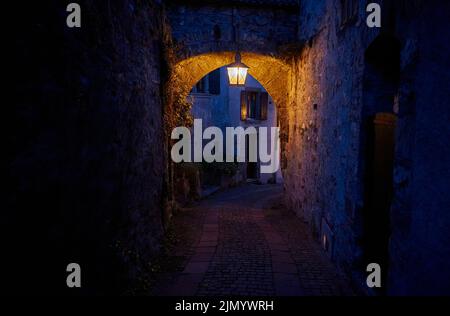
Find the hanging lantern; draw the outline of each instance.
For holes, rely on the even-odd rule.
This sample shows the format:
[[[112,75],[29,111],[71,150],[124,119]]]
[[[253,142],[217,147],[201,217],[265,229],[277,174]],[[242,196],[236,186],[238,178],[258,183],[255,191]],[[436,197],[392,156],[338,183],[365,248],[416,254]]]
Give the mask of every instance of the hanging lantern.
[[[247,73],[249,67],[242,63],[240,53],[236,53],[235,62],[227,66],[227,70],[229,79],[229,82],[230,86],[244,86],[246,81]]]

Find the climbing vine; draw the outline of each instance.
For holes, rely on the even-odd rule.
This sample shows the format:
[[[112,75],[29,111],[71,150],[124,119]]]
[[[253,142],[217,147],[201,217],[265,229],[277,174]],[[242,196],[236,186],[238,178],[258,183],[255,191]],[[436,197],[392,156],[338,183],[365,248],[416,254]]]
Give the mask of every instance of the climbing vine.
[[[193,118],[191,112],[192,103],[188,100],[188,96],[190,89],[184,81],[176,76],[174,70],[177,60],[176,56],[181,47],[171,39],[171,34],[170,27],[167,22],[163,24],[163,54],[166,74],[163,76],[165,80],[163,95],[164,107],[164,121],[167,135],[170,135],[172,129],[178,126],[183,126],[190,127],[193,123]]]

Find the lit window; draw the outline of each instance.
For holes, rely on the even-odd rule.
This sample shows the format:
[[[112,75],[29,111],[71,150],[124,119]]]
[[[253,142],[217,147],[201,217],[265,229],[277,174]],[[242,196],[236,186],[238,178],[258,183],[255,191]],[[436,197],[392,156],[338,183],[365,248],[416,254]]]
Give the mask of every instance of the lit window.
[[[267,120],[268,98],[268,93],[259,91],[243,90],[241,93],[241,120],[253,119],[256,120]]]

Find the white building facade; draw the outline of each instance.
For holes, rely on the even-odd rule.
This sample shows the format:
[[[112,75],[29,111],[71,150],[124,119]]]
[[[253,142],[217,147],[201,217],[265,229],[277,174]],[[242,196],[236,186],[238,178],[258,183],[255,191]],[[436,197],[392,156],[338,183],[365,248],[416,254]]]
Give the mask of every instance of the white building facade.
[[[272,143],[270,131],[270,127],[274,127],[279,126],[277,119],[276,107],[272,99],[262,85],[249,74],[244,87],[229,86],[226,67],[222,67],[210,73],[200,80],[193,88],[191,92],[190,97],[192,104],[192,114],[194,118],[203,120],[203,128],[210,126],[218,126],[224,133],[226,127],[236,127],[241,126],[245,128],[253,126],[257,132],[259,127],[267,127],[268,131],[267,146],[269,152],[272,151],[271,144]],[[244,178],[251,181],[258,181],[262,183],[278,183],[282,182],[281,172],[280,168],[273,174],[261,173],[261,162],[248,162],[247,158],[245,163],[241,165],[240,172]],[[248,147],[246,143],[246,149],[248,152]]]

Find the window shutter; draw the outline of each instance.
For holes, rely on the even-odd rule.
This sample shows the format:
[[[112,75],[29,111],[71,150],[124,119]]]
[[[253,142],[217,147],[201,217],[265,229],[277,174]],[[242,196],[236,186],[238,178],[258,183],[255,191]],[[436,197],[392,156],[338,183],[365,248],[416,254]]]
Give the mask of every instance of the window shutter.
[[[246,120],[247,118],[247,96],[246,91],[241,91],[240,100],[240,116],[242,121]]]
[[[268,93],[266,92],[261,92],[260,97],[260,104],[261,108],[260,116],[261,120],[267,120],[268,110]]]
[[[220,68],[211,72],[208,77],[209,77],[209,92],[210,94],[219,95],[221,91],[220,90]]]

